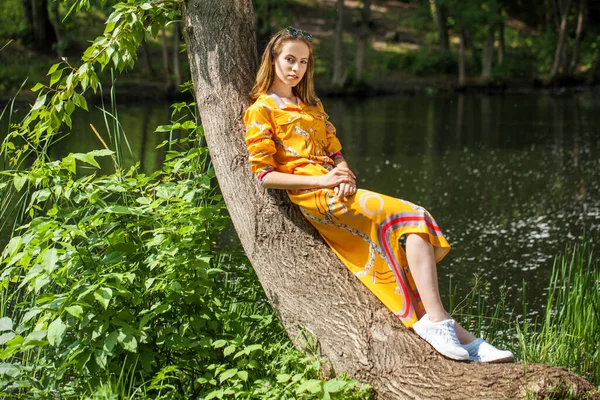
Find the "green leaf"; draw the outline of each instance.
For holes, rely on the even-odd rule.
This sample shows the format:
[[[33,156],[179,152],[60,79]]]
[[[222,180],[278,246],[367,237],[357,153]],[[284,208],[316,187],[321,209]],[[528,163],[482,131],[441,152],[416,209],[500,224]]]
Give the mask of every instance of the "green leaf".
[[[46,98],[46,94],[38,96],[38,97],[34,105],[30,111],[34,111],[40,108],[45,104]]]
[[[11,257],[12,256],[17,252],[20,247],[22,243],[22,237],[20,236],[16,236],[12,238],[11,238],[4,251],[4,255],[5,253],[7,257]]]
[[[291,375],[289,374],[278,374],[276,377],[277,382],[280,383],[284,383],[289,381],[291,377]]]
[[[52,273],[56,267],[56,264],[58,260],[57,249],[55,248],[51,248],[44,251],[42,259],[42,263],[48,273]]]
[[[238,370],[237,368],[233,368],[225,371],[220,375],[220,383],[222,383],[226,380],[237,374]]]
[[[237,374],[240,379],[245,382],[248,380],[248,372],[246,371],[238,371],[238,373]]]
[[[87,102],[85,98],[85,97],[80,94],[76,93],[73,93],[73,98],[72,98],[75,105],[87,111],[88,111]]]
[[[50,86],[52,86],[57,82],[59,81],[62,76],[64,69],[59,69],[61,70],[56,70],[56,71],[52,73],[50,80]]]
[[[346,382],[341,380],[335,379],[330,380],[325,383],[323,388],[326,392],[333,393],[337,392],[344,388],[346,386]]]
[[[5,345],[8,341],[12,339],[16,336],[15,333],[11,332],[7,332],[1,335],[0,336],[0,345]]]
[[[109,302],[112,297],[112,293],[113,293],[112,289],[103,287],[101,287],[96,290],[93,295],[95,299],[99,301],[103,306],[106,310],[107,309]]]
[[[16,190],[19,191],[21,190],[27,181],[27,175],[15,174],[13,178],[13,183]]]
[[[12,364],[6,363],[0,363],[0,376],[6,375],[7,376],[13,378],[17,377],[20,373],[20,369],[16,366]]]
[[[119,335],[117,331],[113,331],[106,337],[104,341],[103,348],[105,350],[109,353],[111,353],[114,347],[118,341],[118,335]]]
[[[83,310],[81,306],[77,305],[73,305],[73,306],[66,307],[65,310],[70,314],[76,318],[80,319],[81,320],[82,318]]]
[[[320,392],[321,390],[321,381],[317,379],[310,379],[300,384],[296,390],[296,393],[299,394],[303,392],[307,391],[314,394]]]
[[[47,74],[47,76],[52,74],[57,70],[61,63],[54,63],[50,68]]]
[[[73,158],[81,161],[91,165],[99,169],[100,169],[100,165],[97,162],[94,157],[95,156],[90,153],[83,154],[81,153],[70,154]]]
[[[132,352],[136,352],[137,348],[137,342],[136,338],[132,335],[126,332],[122,331],[120,331],[118,335],[118,340],[125,350]]]
[[[59,346],[62,340],[64,334],[66,330],[66,327],[62,320],[60,316],[49,325],[47,333],[47,337],[48,341],[51,346]]]
[[[9,331],[11,331],[13,328],[13,324],[12,320],[8,317],[4,317],[0,319],[0,332]]]
[[[44,87],[45,86],[41,83],[36,83],[32,89],[31,87],[31,91],[35,92],[40,90],[40,89]]]
[[[94,358],[99,367],[103,369],[106,369],[107,363],[107,353],[103,350],[96,350],[94,353]]]
[[[222,339],[216,341],[212,343],[213,348],[220,348],[226,345],[227,343],[227,341]]]
[[[230,344],[232,345],[227,346],[223,351],[224,356],[228,356],[233,353],[236,349],[236,346],[234,344]]]

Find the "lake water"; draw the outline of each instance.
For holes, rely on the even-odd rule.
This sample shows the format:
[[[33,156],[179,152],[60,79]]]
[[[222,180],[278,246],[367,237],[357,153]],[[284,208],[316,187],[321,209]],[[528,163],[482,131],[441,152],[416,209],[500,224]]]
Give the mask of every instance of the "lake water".
[[[433,214],[449,239],[453,250],[439,266],[441,290],[446,298],[450,279],[457,287],[457,299],[465,298],[477,280],[490,284],[492,295],[489,301],[492,305],[501,286],[506,285],[509,300],[520,303],[523,281],[527,282],[527,297],[534,312],[545,302],[545,292],[554,258],[570,245],[582,243],[582,238],[594,243],[600,239],[600,93],[583,92],[572,96],[526,95],[483,95],[389,96],[365,99],[323,99],[326,109],[337,128],[345,156],[358,178],[361,187],[412,201],[425,207]],[[167,137],[165,133],[153,133],[154,127],[169,122],[170,110],[167,104],[119,105],[119,120],[128,137],[133,154],[128,161],[141,160],[142,171],[151,172],[164,160],[164,151],[154,148]],[[100,143],[88,125],[92,123],[107,141],[106,127],[102,113],[97,110],[91,114],[82,114],[73,119],[77,131],[61,141],[52,152],[53,157],[100,148]],[[0,123],[0,139],[6,134],[6,121]],[[0,238],[0,242],[6,242],[8,233],[5,229]]]

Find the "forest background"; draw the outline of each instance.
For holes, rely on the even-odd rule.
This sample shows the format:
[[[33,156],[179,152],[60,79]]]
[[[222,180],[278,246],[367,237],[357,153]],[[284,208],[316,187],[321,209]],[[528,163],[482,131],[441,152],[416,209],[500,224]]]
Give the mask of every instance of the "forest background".
[[[364,399],[373,395],[370,387],[342,374],[330,374],[327,363],[319,358],[316,340],[305,331],[305,354],[295,350],[267,302],[265,294],[243,253],[221,241],[228,219],[204,141],[193,96],[176,1],[85,1],[5,0],[0,7],[2,47],[0,54],[0,89],[7,103],[0,117],[9,120],[9,133],[2,144],[4,169],[0,183],[3,229],[12,235],[2,253],[2,314],[0,320],[0,389],[6,398],[331,398]],[[314,34],[320,94],[376,93],[451,90],[524,90],[595,84],[600,56],[595,25],[600,11],[593,2],[579,1],[364,1],[255,1],[258,48],[273,30],[291,23]],[[505,317],[490,314],[475,290],[460,318],[479,335],[496,338],[525,362],[545,362],[568,367],[599,385],[598,355],[598,266],[589,247],[571,249],[557,260],[549,287],[547,313],[538,326],[525,320],[503,322]],[[120,100],[175,98],[170,123],[155,130],[167,136],[158,147],[167,155],[161,169],[146,174],[123,160],[131,150],[118,118],[117,92]],[[51,150],[67,131],[83,129],[72,125],[71,113],[88,109],[88,102],[99,104],[106,122],[101,135],[93,126],[101,150],[53,158]],[[34,103],[22,121],[11,119],[15,93],[19,101]],[[565,388],[550,388],[550,395],[563,396]],[[503,315],[503,302],[494,308]]]
[[[509,88],[529,89],[544,86],[593,84],[597,81],[600,62],[599,37],[600,4],[586,0],[508,0],[482,1],[426,0],[398,1],[287,0],[283,1],[265,0],[255,2],[259,51],[273,30],[292,23],[314,35],[317,59],[316,72],[320,92],[392,92],[431,89],[449,90],[466,87]],[[89,12],[68,15],[71,3],[42,0],[4,0],[0,6],[0,38],[5,45],[8,40],[14,40],[0,55],[0,97],[10,97],[27,76],[33,82],[39,81],[58,57],[78,57],[88,45],[88,41],[103,31],[105,19],[117,1],[107,0],[100,5],[93,2]],[[138,52],[140,62],[118,81],[122,94],[135,92],[136,99],[162,97],[176,94],[178,85],[190,78],[187,59],[180,54],[180,23],[173,23],[161,31],[157,38],[143,43]],[[107,73],[100,78],[105,82],[111,81]]]

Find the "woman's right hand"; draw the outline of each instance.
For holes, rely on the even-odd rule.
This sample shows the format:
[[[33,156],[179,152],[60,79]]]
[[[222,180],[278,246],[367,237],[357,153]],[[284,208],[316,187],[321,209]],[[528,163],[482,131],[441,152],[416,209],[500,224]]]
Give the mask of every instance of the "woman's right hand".
[[[334,168],[325,175],[320,177],[320,186],[324,188],[329,188],[336,187],[343,183],[349,184],[352,186],[356,186],[356,178],[353,172],[348,168],[339,166]]]

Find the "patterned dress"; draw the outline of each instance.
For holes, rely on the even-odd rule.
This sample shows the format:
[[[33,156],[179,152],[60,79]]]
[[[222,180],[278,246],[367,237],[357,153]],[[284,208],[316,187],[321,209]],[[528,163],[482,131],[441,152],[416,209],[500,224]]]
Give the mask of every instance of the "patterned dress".
[[[450,247],[438,225],[426,209],[410,202],[359,188],[355,194],[342,201],[336,200],[333,189],[310,189],[306,190],[288,190],[288,195],[292,202],[300,207],[303,214],[316,228],[331,248],[352,273],[378,297],[408,328],[418,320],[416,311],[424,311],[419,295],[409,270],[405,252],[399,241],[402,235],[409,233],[425,233],[434,247],[435,258],[437,263],[450,251]],[[264,93],[247,110],[244,116],[246,131],[245,137],[252,171],[260,182],[272,171],[301,175],[317,176],[327,174],[334,166],[334,159],[341,155],[341,145],[322,105],[310,106],[301,102],[297,106],[285,102],[276,95]]]

